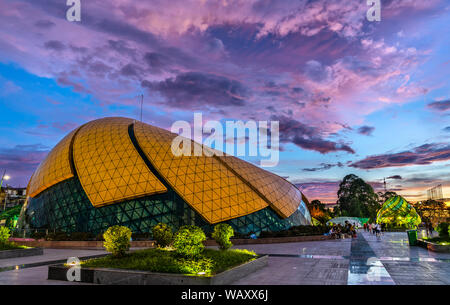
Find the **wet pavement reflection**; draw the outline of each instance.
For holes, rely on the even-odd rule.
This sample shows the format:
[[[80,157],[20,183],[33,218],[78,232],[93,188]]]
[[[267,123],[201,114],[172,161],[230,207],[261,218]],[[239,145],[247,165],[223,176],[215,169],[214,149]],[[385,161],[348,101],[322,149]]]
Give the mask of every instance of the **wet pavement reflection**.
[[[395,283],[381,261],[377,258],[375,253],[370,246],[362,234],[358,234],[357,238],[354,238],[351,243],[351,251],[348,274],[347,285],[395,285]]]

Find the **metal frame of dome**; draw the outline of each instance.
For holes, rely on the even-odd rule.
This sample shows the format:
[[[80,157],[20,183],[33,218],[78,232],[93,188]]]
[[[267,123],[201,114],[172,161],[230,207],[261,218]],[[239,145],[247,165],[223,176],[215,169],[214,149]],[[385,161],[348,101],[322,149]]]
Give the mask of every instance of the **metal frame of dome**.
[[[414,207],[407,202],[403,197],[399,196],[393,196],[388,199],[383,205],[377,214],[377,223],[397,223],[410,225],[415,226],[421,223],[421,219]]]

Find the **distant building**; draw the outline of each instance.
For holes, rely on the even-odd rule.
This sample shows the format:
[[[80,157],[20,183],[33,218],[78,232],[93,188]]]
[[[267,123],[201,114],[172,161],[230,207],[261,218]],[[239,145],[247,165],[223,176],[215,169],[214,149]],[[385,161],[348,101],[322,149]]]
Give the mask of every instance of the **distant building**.
[[[26,188],[21,188],[6,186],[7,187],[2,187],[0,193],[0,211],[10,208],[15,206],[24,204],[24,203],[26,199]]]

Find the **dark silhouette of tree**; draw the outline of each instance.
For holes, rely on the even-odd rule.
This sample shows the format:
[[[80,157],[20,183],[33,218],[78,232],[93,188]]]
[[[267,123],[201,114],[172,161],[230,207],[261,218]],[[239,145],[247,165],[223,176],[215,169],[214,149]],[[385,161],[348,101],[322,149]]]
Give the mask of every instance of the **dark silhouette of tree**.
[[[325,204],[321,203],[321,201],[319,200],[314,200],[310,202],[310,207],[320,209],[318,210],[325,211]]]
[[[322,224],[326,224],[326,223],[332,216],[330,209],[326,208],[326,205],[319,200],[314,200],[309,203],[308,208],[312,217],[313,217],[317,220]]]
[[[378,192],[377,194],[379,198],[379,202],[381,205],[385,202],[390,198],[399,195],[395,192],[391,191],[386,191],[388,192]]]
[[[362,217],[366,218],[367,217],[374,220],[376,217],[377,212],[381,206],[378,200],[379,200],[378,195],[374,192],[373,188],[362,179],[353,174],[345,176],[339,187],[338,194],[337,192],[338,198],[337,205],[340,216]]]

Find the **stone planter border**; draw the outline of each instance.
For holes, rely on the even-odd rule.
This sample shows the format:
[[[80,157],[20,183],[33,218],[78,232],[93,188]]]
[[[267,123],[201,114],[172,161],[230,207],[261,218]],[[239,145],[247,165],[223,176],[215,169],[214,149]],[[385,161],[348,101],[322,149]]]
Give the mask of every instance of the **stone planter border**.
[[[34,256],[39,255],[43,255],[43,248],[31,248],[29,249],[20,249],[4,250],[0,251],[0,259],[16,258],[21,257]]]
[[[222,285],[229,284],[255,271],[267,266],[269,256],[265,255],[254,260],[232,268],[210,277],[200,276],[193,276],[165,273],[158,273],[143,271],[106,268],[81,268],[81,282],[97,284],[112,285]],[[62,264],[48,266],[48,280],[58,280],[67,281],[67,271],[70,269]]]
[[[254,239],[231,239],[230,241],[235,245],[241,245],[262,244],[285,243],[294,242],[318,241],[320,241],[332,239],[328,236],[322,235],[306,235],[304,236],[300,236],[278,237],[260,238]],[[216,246],[217,244],[213,239],[209,239],[205,241],[205,246]]]
[[[445,253],[450,253],[450,245],[441,245],[427,241],[422,239],[418,239],[417,244],[417,245],[427,249],[434,252]]]
[[[57,241],[35,240],[14,240],[15,243],[21,245],[32,247],[37,247],[57,249],[103,249],[103,241]],[[131,241],[131,247],[139,247],[148,248],[154,246],[154,241],[147,240],[149,241]]]
[[[32,247],[37,247],[57,249],[103,249],[103,241],[57,241],[35,240],[26,240],[18,239],[14,240],[10,239],[17,244]],[[331,237],[323,235],[310,235],[308,236],[276,237],[270,238],[246,239],[231,239],[231,242],[235,245],[267,244],[278,243],[298,242],[327,240]],[[131,247],[138,247],[149,248],[154,247],[154,241],[150,240],[144,241],[131,241]],[[217,243],[213,239],[209,239],[204,242],[205,246],[217,246]]]

